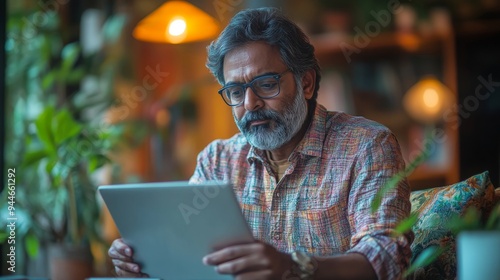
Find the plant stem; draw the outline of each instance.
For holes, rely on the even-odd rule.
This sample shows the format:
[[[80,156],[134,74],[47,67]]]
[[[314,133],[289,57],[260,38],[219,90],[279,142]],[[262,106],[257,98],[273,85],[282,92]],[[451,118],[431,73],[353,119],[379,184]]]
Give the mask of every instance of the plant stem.
[[[73,243],[76,243],[78,239],[78,217],[77,213],[76,200],[75,191],[71,177],[72,171],[70,171],[68,175],[67,181],[68,197],[69,195],[68,203],[70,216],[69,225],[70,234]]]

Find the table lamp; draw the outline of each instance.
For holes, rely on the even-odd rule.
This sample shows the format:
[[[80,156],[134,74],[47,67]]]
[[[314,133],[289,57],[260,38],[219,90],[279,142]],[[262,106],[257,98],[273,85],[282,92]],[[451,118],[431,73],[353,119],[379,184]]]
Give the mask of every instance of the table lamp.
[[[151,42],[176,44],[206,40],[215,37],[218,33],[220,29],[218,22],[211,16],[202,10],[187,1],[168,1],[141,20],[133,30],[133,37],[139,40]]]
[[[443,115],[453,102],[453,95],[450,89],[440,82],[439,80],[432,76],[426,76],[408,90],[403,100],[404,107],[411,117],[420,122],[428,125],[432,125],[442,119]]]

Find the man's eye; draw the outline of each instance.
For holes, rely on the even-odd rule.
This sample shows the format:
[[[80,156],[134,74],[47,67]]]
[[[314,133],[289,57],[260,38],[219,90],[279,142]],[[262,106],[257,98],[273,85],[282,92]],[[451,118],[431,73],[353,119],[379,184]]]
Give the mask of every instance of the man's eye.
[[[275,88],[277,84],[275,81],[270,81],[268,82],[264,82],[259,84],[259,87],[266,90]]]
[[[239,88],[234,88],[236,89],[231,89],[229,90],[229,94],[231,98],[237,98],[241,96],[243,91]]]

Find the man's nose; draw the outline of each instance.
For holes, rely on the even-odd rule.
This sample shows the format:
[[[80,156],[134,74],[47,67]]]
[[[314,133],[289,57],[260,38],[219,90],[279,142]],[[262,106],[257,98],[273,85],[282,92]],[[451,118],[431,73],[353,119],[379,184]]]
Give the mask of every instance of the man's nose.
[[[244,104],[246,110],[249,111],[254,111],[262,107],[264,103],[262,99],[254,93],[254,90],[250,87],[246,88]]]

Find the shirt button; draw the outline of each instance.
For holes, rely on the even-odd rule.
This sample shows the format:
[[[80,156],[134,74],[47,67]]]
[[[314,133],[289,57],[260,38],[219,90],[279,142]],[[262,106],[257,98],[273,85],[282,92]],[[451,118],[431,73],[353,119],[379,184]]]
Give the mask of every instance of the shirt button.
[[[281,234],[279,232],[275,232],[274,235],[274,239],[278,241],[279,240],[281,240]]]

